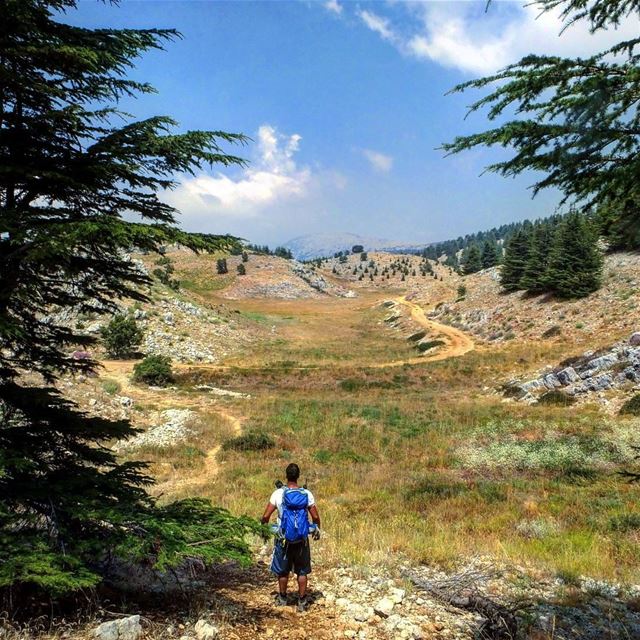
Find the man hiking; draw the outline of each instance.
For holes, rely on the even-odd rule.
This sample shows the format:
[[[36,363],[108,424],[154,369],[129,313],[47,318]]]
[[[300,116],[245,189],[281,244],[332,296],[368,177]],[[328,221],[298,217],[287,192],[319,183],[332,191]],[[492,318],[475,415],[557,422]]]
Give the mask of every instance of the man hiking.
[[[278,488],[273,492],[261,520],[262,524],[268,523],[274,511],[278,512],[278,533],[275,539],[271,570],[278,578],[279,591],[276,600],[276,605],[283,606],[287,604],[287,588],[289,575],[292,571],[297,575],[299,597],[298,602],[298,611],[305,611],[307,604],[307,577],[311,570],[311,560],[309,540],[310,529],[307,512],[310,514],[315,527],[312,533],[314,540],[320,539],[320,519],[313,494],[308,490],[298,485],[300,470],[297,464],[291,462],[286,469],[286,485]]]

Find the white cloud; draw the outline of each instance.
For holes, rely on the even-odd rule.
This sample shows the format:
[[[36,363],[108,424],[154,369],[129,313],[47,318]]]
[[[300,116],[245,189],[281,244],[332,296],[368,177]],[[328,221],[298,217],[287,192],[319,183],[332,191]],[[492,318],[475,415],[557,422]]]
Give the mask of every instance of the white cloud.
[[[190,178],[183,179],[177,189],[165,195],[165,199],[191,220],[200,216],[207,216],[213,211],[224,215],[236,217],[251,217],[257,215],[264,207],[283,200],[303,196],[307,193],[311,177],[311,170],[306,167],[299,168],[296,163],[294,157],[299,148],[301,136],[297,134],[286,136],[279,133],[273,126],[266,124],[259,128],[257,138],[257,159],[235,179],[221,173],[213,175],[203,174]]]
[[[343,11],[342,5],[336,0],[327,0],[324,4],[325,9],[337,15],[341,15]]]
[[[358,10],[357,15],[369,29],[379,34],[384,39],[391,42],[397,42],[397,37],[391,28],[389,20],[375,13],[365,10]]]
[[[380,152],[368,149],[363,149],[362,153],[369,162],[372,168],[376,171],[382,173],[386,173],[390,172],[393,166],[393,158],[390,156]]]
[[[523,7],[514,3],[495,3],[484,13],[485,0],[476,0],[472,2],[434,2],[396,5],[395,10],[403,12],[398,21],[404,28],[394,28],[390,19],[367,11],[358,10],[357,14],[367,27],[395,46],[404,55],[422,60],[426,60],[474,74],[488,74],[516,61],[530,53],[570,56],[586,56],[605,49],[619,41],[636,37],[640,29],[640,20],[636,17],[626,19],[618,28],[590,34],[586,22],[576,23],[559,36],[563,25],[557,12],[547,12],[540,15],[539,7],[528,5]],[[406,11],[411,18],[407,27]]]

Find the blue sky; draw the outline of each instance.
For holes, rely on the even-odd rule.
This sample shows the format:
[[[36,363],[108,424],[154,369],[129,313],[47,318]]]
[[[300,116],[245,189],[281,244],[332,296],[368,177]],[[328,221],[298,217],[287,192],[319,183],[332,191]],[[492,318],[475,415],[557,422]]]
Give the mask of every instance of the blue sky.
[[[237,2],[150,0],[122,0],[120,7],[84,0],[65,19],[87,27],[174,27],[185,37],[168,45],[166,51],[149,53],[139,61],[133,76],[154,84],[159,94],[125,102],[122,106],[139,118],[164,113],[178,120],[182,129],[211,129],[247,133],[254,141],[247,147],[232,150],[250,161],[247,170],[214,168],[196,177],[180,177],[180,186],[165,198],[182,210],[181,225],[188,230],[235,234],[255,242],[275,245],[302,234],[346,231],[400,241],[426,242],[444,239],[518,219],[550,215],[554,210],[558,195],[548,192],[531,201],[531,175],[509,180],[481,172],[500,152],[482,149],[447,159],[437,147],[445,140],[487,127],[483,114],[463,119],[473,95],[444,95],[456,83],[491,72],[533,51],[582,55],[620,38],[620,33],[591,36],[580,25],[558,39],[560,24],[555,15],[537,19],[532,9],[515,2],[495,2],[485,14],[485,0],[465,2],[363,2],[323,1]]]

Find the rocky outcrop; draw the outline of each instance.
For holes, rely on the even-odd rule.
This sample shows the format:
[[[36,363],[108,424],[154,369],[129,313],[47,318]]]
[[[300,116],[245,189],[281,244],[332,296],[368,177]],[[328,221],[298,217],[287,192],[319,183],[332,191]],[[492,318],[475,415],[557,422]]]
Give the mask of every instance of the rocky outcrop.
[[[134,615],[129,617],[102,623],[94,630],[92,635],[95,640],[138,640],[142,632],[140,621],[140,615]]]
[[[607,350],[596,352],[588,352],[534,378],[523,382],[512,381],[503,387],[506,395],[531,401],[543,393],[553,390],[561,390],[569,396],[576,396],[613,389],[624,388],[640,382],[640,332],[635,332],[628,340],[614,345]]]

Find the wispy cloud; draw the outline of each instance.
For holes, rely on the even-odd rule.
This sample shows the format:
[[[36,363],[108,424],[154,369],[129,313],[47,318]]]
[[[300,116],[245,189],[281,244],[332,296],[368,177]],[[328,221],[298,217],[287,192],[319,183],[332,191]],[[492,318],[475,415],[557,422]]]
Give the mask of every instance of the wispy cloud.
[[[257,215],[263,208],[276,202],[292,198],[304,196],[307,192],[311,178],[311,170],[307,167],[298,167],[294,157],[298,150],[301,138],[299,134],[287,136],[278,132],[276,128],[268,124],[263,124],[259,129],[257,135],[257,156],[253,163],[234,179],[221,173],[213,175],[203,174],[183,180],[176,190],[167,193],[165,197],[168,202],[177,208],[188,218],[207,215],[213,211],[229,216],[250,217]]]
[[[356,13],[363,23],[371,30],[379,34],[384,39],[391,42],[399,42],[398,37],[390,26],[390,21],[386,18],[368,10],[358,10]]]
[[[586,56],[609,47],[619,41],[636,37],[640,29],[640,20],[636,17],[630,17],[617,28],[590,34],[587,23],[576,23],[559,36],[562,25],[558,12],[548,12],[540,15],[538,7],[527,5],[523,7],[512,3],[494,3],[487,12],[483,11],[485,0],[470,2],[456,2],[401,3],[391,7],[392,18],[358,8],[356,14],[365,26],[394,46],[404,55],[474,74],[488,74],[517,61],[526,54],[535,53],[570,56]]]
[[[343,12],[343,7],[338,0],[327,0],[323,5],[325,9],[337,15],[341,15]]]
[[[393,166],[393,157],[385,154],[381,152],[369,149],[363,149],[362,153],[369,163],[374,171],[381,173],[386,173],[390,172]]]

